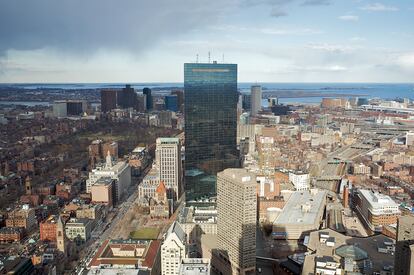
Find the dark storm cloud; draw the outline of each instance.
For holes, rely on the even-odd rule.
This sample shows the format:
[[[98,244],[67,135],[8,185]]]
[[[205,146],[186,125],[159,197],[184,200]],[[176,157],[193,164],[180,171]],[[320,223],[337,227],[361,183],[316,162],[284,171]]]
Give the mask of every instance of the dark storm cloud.
[[[219,15],[216,11],[226,7],[221,4],[214,4],[207,0],[72,0],[1,0],[0,5],[0,54],[9,49],[28,50],[51,47],[69,51],[86,52],[100,48],[113,48],[137,51],[154,46],[159,39],[174,36],[213,22]]]

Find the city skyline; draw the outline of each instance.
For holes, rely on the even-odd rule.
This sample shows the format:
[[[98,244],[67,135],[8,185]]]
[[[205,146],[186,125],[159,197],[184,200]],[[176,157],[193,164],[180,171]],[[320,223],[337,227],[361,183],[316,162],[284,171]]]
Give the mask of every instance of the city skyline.
[[[93,0],[86,4],[78,1],[64,1],[54,2],[49,0],[35,1],[20,0],[11,2],[5,1],[0,4],[0,82],[182,82],[182,63],[195,61],[198,53],[200,62],[206,62],[211,51],[211,60],[224,61],[228,63],[239,63],[240,82],[409,82],[414,72],[414,53],[410,46],[414,41],[414,34],[411,28],[414,5],[405,1],[373,1],[363,0],[342,2],[334,0],[269,0],[265,1],[231,0],[209,2],[178,0],[172,4],[164,0],[150,1],[121,1],[115,6],[110,0],[100,1],[99,6]],[[26,20],[15,20],[22,15]]]

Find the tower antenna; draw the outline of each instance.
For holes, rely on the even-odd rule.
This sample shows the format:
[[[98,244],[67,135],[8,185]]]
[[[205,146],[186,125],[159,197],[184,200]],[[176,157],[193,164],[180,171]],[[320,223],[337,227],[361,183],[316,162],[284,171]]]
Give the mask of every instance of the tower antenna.
[[[209,50],[208,55],[208,63],[210,63],[211,59],[211,54]]]
[[[196,54],[196,63],[200,62],[199,61],[199,54]]]
[[[222,63],[224,63],[224,52],[222,55]]]

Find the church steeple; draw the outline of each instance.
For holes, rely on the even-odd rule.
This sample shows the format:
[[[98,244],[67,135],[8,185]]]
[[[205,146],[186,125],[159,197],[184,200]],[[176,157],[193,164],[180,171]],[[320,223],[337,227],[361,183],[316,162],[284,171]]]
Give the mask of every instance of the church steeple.
[[[65,253],[66,253],[66,245],[65,230],[63,222],[60,216],[59,215],[57,222],[57,227],[56,231],[57,237],[56,235],[57,245],[57,249],[62,252]]]
[[[25,180],[25,187],[26,195],[32,195],[32,191],[31,180],[30,176],[27,176]]]
[[[111,168],[112,166],[112,158],[109,150],[108,150],[106,158],[106,168]]]

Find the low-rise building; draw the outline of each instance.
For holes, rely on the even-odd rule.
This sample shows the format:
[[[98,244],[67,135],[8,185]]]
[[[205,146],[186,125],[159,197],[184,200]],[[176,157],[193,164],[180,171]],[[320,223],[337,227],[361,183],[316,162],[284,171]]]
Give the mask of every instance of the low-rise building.
[[[105,240],[92,259],[89,265],[91,269],[91,274],[102,274],[107,270],[111,270],[111,272],[106,274],[116,274],[121,269],[132,273],[122,273],[125,274],[140,274],[141,271],[153,275],[161,273],[160,262],[160,248],[161,242],[158,240],[137,240],[129,239],[125,240],[117,239],[112,240]]]
[[[178,274],[181,275],[210,275],[210,259],[198,258],[187,258],[182,260],[179,270]]]
[[[40,240],[45,241],[50,241],[54,242],[56,241],[57,231],[57,216],[52,215],[47,219],[45,220],[40,223]]]
[[[294,186],[296,191],[300,191],[309,190],[310,188],[310,178],[309,174],[300,172],[290,172],[289,175],[289,180]]]
[[[323,216],[324,211],[326,204],[326,191],[316,189],[312,189],[309,191],[297,191],[292,194],[286,204],[283,210],[273,222],[273,237],[277,239],[291,239],[295,240],[304,238],[305,233],[310,231],[319,229]]]
[[[401,213],[398,204],[393,201],[389,196],[375,192],[370,190],[358,189],[353,194],[353,204],[356,211],[358,212],[364,223],[370,230],[377,231],[381,232],[382,226],[386,225],[397,224],[397,220]]]
[[[36,227],[37,223],[36,217],[34,209],[29,207],[29,205],[23,205],[23,206],[15,209],[9,212],[6,221],[6,226],[9,227],[21,227],[29,231]]]
[[[2,227],[4,228],[0,228],[0,243],[7,243],[20,242],[24,235],[24,232],[22,228],[20,227]]]
[[[65,228],[65,233],[68,239],[77,241],[79,243],[83,243],[89,240],[91,234],[92,228],[92,221],[88,219],[80,219],[72,218],[66,223]]]
[[[184,207],[179,214],[177,219],[186,234],[188,243],[194,245],[198,246],[200,248],[201,244],[200,245],[201,236],[205,234],[210,234],[217,235],[217,210],[215,206],[211,206],[199,207],[189,206],[191,207]],[[201,249],[199,251],[201,255]]]

